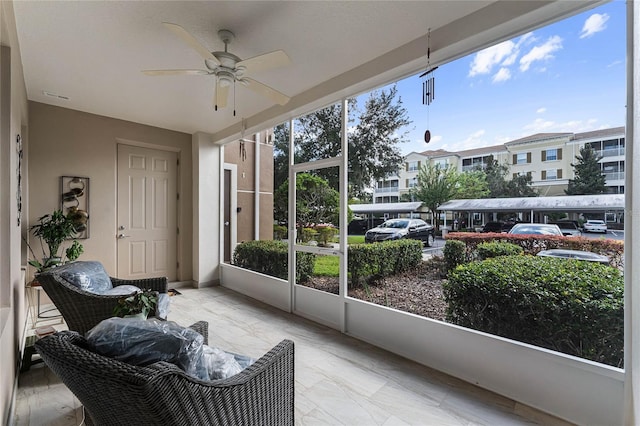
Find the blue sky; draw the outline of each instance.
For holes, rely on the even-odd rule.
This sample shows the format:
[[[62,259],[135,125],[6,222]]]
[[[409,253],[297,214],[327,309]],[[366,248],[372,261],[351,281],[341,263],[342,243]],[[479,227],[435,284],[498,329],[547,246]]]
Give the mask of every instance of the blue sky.
[[[617,0],[578,15],[513,39],[439,67],[435,72],[436,97],[429,107],[422,105],[422,81],[417,75],[398,82],[399,93],[412,121],[409,135],[410,143],[400,145],[403,154],[435,149],[443,149],[455,151],[499,144],[536,133],[557,132],[582,132],[625,125],[626,84],[625,1]],[[432,138],[429,144],[424,143],[423,136],[426,129],[431,131]]]

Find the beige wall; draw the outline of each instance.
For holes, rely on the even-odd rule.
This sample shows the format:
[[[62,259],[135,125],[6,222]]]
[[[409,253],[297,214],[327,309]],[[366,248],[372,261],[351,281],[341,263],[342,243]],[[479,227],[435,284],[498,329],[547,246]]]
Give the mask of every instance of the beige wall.
[[[60,207],[60,176],[81,176],[90,178],[89,210],[90,216],[90,238],[81,240],[85,250],[80,260],[100,260],[112,276],[117,276],[116,239],[117,228],[116,217],[117,144],[124,142],[149,148],[177,150],[180,161],[178,181],[180,196],[178,203],[179,232],[178,241],[178,256],[181,267],[178,272],[178,280],[183,281],[192,280],[192,174],[191,135],[34,102],[30,102],[29,176],[30,189],[29,200],[30,209],[29,222],[33,223],[37,218]]]
[[[14,388],[17,382],[19,355],[23,345],[26,316],[26,294],[21,272],[22,257],[21,244],[21,231],[25,229],[24,220],[18,226],[18,210],[16,197],[18,185],[18,155],[16,147],[17,136],[27,137],[28,114],[26,88],[23,75],[12,2],[0,1],[0,43],[3,47],[0,62],[0,194],[1,198],[0,203],[0,363],[2,370],[0,377],[0,408],[2,424],[10,424],[11,409],[14,398]],[[23,198],[27,192],[27,183],[24,176],[25,161],[23,161]],[[23,213],[28,209],[28,204],[23,200]]]
[[[240,142],[236,141],[225,145],[224,162],[237,165],[237,207],[242,209],[237,214],[237,241],[241,242],[256,239],[273,239],[273,148],[271,144],[259,142],[259,159],[256,159],[256,141],[244,141],[244,151],[242,151]],[[255,175],[257,166],[259,170],[259,209],[258,232],[256,232],[255,206],[256,188]],[[259,139],[265,139],[263,133]]]

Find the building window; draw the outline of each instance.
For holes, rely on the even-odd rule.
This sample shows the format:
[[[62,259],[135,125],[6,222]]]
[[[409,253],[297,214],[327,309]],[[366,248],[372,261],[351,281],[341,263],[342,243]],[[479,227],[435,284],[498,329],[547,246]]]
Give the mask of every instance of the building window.
[[[543,170],[541,173],[542,180],[555,180],[562,179],[562,170],[560,169],[551,169],[547,170]]]
[[[407,171],[410,172],[415,172],[419,170],[420,166],[420,161],[412,161],[407,163]]]
[[[543,150],[542,153],[542,161],[550,161],[561,160],[562,158],[562,149],[558,148],[559,149],[553,149]]]
[[[531,163],[531,153],[529,152],[524,152],[526,153],[521,153],[513,154],[513,163],[514,165],[521,164],[526,164]]]
[[[447,166],[447,160],[437,160],[439,161],[434,161],[434,166],[437,168],[441,169],[445,169]]]

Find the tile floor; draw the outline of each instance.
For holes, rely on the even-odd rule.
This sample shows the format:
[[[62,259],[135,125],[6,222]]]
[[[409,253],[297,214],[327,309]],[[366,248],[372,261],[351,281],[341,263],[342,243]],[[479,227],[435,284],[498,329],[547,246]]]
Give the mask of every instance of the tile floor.
[[[173,297],[169,319],[185,326],[202,319],[209,322],[209,344],[258,358],[285,337],[295,342],[296,360],[296,380],[295,423],[299,425],[441,425],[461,426],[482,425],[521,425],[525,424],[566,425],[563,421],[508,399],[466,383],[299,317],[284,312],[220,287],[199,290],[180,288],[181,295]],[[69,426],[82,424],[83,415],[81,404],[42,363],[20,375],[15,412],[15,425],[46,425]],[[54,325],[59,331],[64,326]]]

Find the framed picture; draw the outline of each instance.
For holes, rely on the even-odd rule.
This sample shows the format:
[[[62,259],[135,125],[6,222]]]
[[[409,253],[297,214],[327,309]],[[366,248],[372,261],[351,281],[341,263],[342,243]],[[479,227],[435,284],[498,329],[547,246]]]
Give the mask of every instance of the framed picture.
[[[61,176],[60,181],[61,207],[64,214],[73,221],[77,233],[75,238],[82,239],[89,238],[89,178],[76,176]]]

